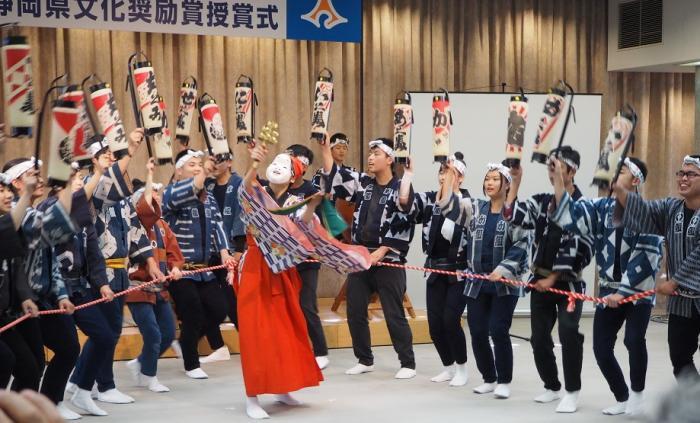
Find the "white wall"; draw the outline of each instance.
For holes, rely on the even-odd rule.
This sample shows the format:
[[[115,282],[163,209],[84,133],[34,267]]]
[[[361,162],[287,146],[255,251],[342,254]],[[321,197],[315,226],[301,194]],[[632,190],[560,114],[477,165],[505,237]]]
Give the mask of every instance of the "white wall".
[[[667,72],[694,72],[694,67],[676,65],[700,60],[700,0],[663,0],[663,43],[647,46],[618,50],[618,5],[627,0],[609,0],[608,5],[608,71],[644,71]]]
[[[506,143],[508,108],[511,94],[489,93],[450,93],[451,106],[454,123],[451,135],[451,152],[460,151],[464,154],[468,167],[464,185],[475,198],[483,198],[481,187],[487,163],[503,161]],[[599,153],[599,145],[601,110],[601,95],[577,95],[574,100],[576,123],[572,119],[567,130],[564,144],[573,146],[581,155],[582,166],[576,177],[576,182],[586,196],[595,197],[598,191],[590,186]],[[415,167],[414,188],[418,191],[437,190],[437,176],[439,165],[433,162],[432,147],[432,93],[412,93],[415,121],[412,138],[411,155]],[[529,109],[525,137],[525,150],[523,158],[523,180],[520,192],[521,198],[540,192],[552,192],[545,165],[530,162],[537,124],[542,112],[546,94],[531,94],[529,98]],[[422,273],[408,270],[408,292],[416,308],[425,308],[425,280]],[[410,264],[423,265],[425,260],[421,245],[421,225],[416,225],[416,233],[407,258]],[[594,268],[591,264],[583,275],[592,288],[594,278]],[[518,304],[518,311],[529,311],[529,300],[527,297]],[[559,122],[554,136],[558,141],[563,121],[563,116]]]

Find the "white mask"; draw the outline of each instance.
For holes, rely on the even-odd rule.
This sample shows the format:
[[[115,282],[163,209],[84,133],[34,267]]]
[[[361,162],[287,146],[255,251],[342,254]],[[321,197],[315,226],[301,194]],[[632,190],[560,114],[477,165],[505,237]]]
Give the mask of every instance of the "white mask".
[[[288,184],[290,181],[292,176],[291,165],[292,167],[291,157],[287,154],[282,153],[276,156],[275,158],[266,169],[266,177],[270,183],[278,185]]]

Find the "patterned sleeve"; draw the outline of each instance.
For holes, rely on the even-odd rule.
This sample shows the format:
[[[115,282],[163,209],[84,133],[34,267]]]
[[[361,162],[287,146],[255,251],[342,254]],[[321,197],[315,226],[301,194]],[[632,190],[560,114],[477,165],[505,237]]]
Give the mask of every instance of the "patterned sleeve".
[[[231,228],[231,232],[229,235],[229,242],[233,247],[234,241],[237,237],[245,236],[245,226],[241,218],[241,214],[242,210],[238,198],[237,193],[240,186],[242,182],[242,178],[238,177],[232,185],[233,191],[234,200],[232,203],[231,215],[232,223]]]
[[[129,248],[129,255],[130,261],[137,263],[144,263],[149,257],[153,257],[153,253],[151,243],[148,237],[145,229],[140,221],[134,208],[129,205],[129,219],[130,221],[129,236],[130,243]]]
[[[655,235],[645,234],[641,234],[637,236],[637,241],[628,260],[627,265],[617,292],[627,298],[632,295],[654,287],[655,283],[656,274],[659,270],[663,254],[663,238]]]
[[[131,195],[131,191],[121,170],[118,163],[114,163],[102,176],[94,192],[92,199],[94,205],[99,210],[106,206],[114,205],[123,199]]]
[[[415,212],[413,215],[413,223],[422,223],[425,219],[425,211],[427,207],[431,205],[431,202],[427,192],[414,192],[413,207],[415,208]]]
[[[65,282],[60,269],[60,265],[58,260],[51,260],[51,287],[52,293],[57,304],[61,300],[68,298],[68,293],[65,284]]]
[[[614,215],[614,221],[617,226],[622,226],[636,233],[647,233],[662,236],[666,234],[668,223],[669,211],[673,201],[672,198],[661,199],[649,201],[644,201],[639,194],[629,192],[625,209],[617,202]]]
[[[467,230],[469,230],[472,219],[475,215],[476,202],[468,197],[459,198],[455,193],[451,193],[450,197],[443,198],[436,203],[440,208],[442,213],[445,218],[450,220],[463,227]]]
[[[109,284],[106,269],[104,257],[99,247],[99,241],[93,224],[85,228],[85,232],[86,246],[85,250],[88,272],[88,279],[91,287],[98,290],[103,286]]]
[[[356,194],[362,190],[361,180],[367,176],[367,175],[357,172],[348,167],[343,166],[339,167],[335,164],[334,164],[328,177],[330,193],[337,199],[339,198],[348,201],[353,201]]]
[[[212,212],[212,216],[211,221],[213,227],[215,244],[217,248],[217,252],[225,249],[228,250],[232,249],[231,244],[224,228],[223,221],[221,214],[215,202],[213,197],[210,198],[212,204],[214,204],[211,208]]]
[[[537,194],[524,201],[516,201],[508,207],[504,207],[503,215],[505,220],[509,222],[512,225],[518,226],[524,229],[534,229],[540,212],[543,206],[542,202],[544,201],[545,195],[541,194]]]
[[[198,191],[194,185],[194,178],[190,178],[170,184],[164,193],[163,200],[163,212],[166,213],[166,209],[175,210],[191,207],[199,200]]]
[[[69,215],[60,203],[56,202],[43,212],[33,208],[28,210],[22,224],[21,230],[30,250],[47,248],[70,241],[76,230]]]
[[[591,262],[593,255],[593,246],[594,242],[593,237],[589,235],[583,236],[570,234],[562,241],[552,268],[553,272],[567,273],[574,276],[578,275]]]
[[[683,261],[678,270],[676,271],[673,279],[682,287],[695,291],[700,291],[700,278],[697,277],[700,273],[700,244],[692,250]]]
[[[567,191],[564,195],[556,210],[550,215],[551,221],[566,231],[579,235],[588,235],[592,233],[597,226],[600,218],[599,210],[605,199],[590,200],[585,198],[574,201]]]
[[[507,231],[507,235],[511,243],[510,247],[505,253],[503,260],[496,266],[495,270],[504,277],[510,279],[519,279],[525,273],[528,268],[528,255],[530,244],[530,231],[515,226],[509,225]]]

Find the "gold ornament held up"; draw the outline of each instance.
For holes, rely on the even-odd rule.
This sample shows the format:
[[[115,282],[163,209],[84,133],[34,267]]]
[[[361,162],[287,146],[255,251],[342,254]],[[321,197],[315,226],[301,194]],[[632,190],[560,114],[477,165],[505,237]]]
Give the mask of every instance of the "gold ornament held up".
[[[279,135],[279,126],[277,122],[272,121],[268,121],[262,128],[260,133],[257,137],[259,141],[263,143],[267,146],[274,145],[278,143]],[[256,170],[260,162],[256,161],[252,164]]]

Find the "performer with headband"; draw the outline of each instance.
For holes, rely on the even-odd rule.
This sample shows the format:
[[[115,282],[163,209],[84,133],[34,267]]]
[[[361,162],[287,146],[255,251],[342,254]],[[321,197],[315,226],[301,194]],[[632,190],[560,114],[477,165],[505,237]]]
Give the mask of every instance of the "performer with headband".
[[[241,211],[237,193],[243,179],[232,169],[233,163],[233,152],[217,158],[209,156],[204,164],[207,175],[205,186],[207,190],[215,199],[222,217],[224,229],[227,235],[232,257],[237,261],[245,250],[245,230],[240,217]],[[230,353],[223,340],[220,327],[213,328],[205,334],[213,352],[209,355],[200,359],[201,364],[230,359]],[[227,280],[227,272],[224,268],[213,272],[216,276],[220,288],[227,304],[227,314],[231,323],[238,327],[237,302],[234,290]],[[220,264],[221,260],[216,253],[217,258],[212,264]]]
[[[610,415],[626,414],[635,415],[641,411],[648,359],[645,336],[654,303],[654,296],[646,297],[635,302],[619,305],[619,301],[632,295],[654,288],[656,274],[659,268],[663,252],[663,239],[659,236],[634,232],[613,226],[613,214],[616,202],[615,197],[606,197],[593,200],[581,199],[574,202],[564,186],[563,167],[555,158],[554,186],[557,209],[552,220],[565,230],[575,234],[595,236],[595,255],[600,285],[600,296],[607,298],[607,305],[597,305],[594,319],[593,334],[594,351],[597,362],[617,401],[615,405],[602,410],[603,414]],[[636,192],[645,181],[647,174],[646,165],[638,159],[626,157],[616,182],[627,190]],[[629,353],[631,393],[613,352],[618,332],[625,323],[625,336],[624,343]]]
[[[354,202],[356,206],[352,227],[352,243],[366,246],[372,253],[372,263],[383,262],[404,263],[414,232],[413,216],[415,210],[400,206],[398,197],[400,182],[393,174],[394,153],[392,140],[381,138],[369,142],[368,169],[374,176],[353,171],[334,163],[328,140],[322,145],[323,159],[323,169],[330,187],[330,192],[334,197]],[[367,315],[369,300],[373,292],[378,293],[394,349],[398,354],[401,366],[395,377],[399,379],[407,379],[416,376],[411,330],[405,316],[403,301],[406,290],[406,274],[404,269],[377,266],[349,275],[347,283],[347,316],[355,355],[360,363],[345,372],[349,376],[374,371],[374,363]],[[414,197],[411,191],[409,198]]]
[[[669,313],[668,332],[669,352],[674,374],[678,379],[685,372],[695,377],[698,373],[692,358],[698,349],[698,337],[700,333],[700,247],[700,232],[698,228],[700,221],[700,155],[685,156],[681,168],[676,174],[680,198],[671,197],[655,200],[643,200],[639,194],[630,191],[622,184],[614,184],[614,191],[617,201],[615,212],[615,223],[632,232],[654,234],[666,237],[667,253],[668,279],[657,286],[657,292],[665,295],[678,294],[669,297],[668,308]]]
[[[87,148],[92,157],[92,168],[101,167],[101,174],[88,176],[87,183],[94,177],[99,177],[98,185],[91,200],[95,211],[95,229],[97,233],[99,247],[105,257],[105,262],[107,277],[111,290],[116,293],[126,290],[129,286],[127,269],[133,264],[147,263],[150,278],[159,279],[163,276],[153,256],[152,248],[145,231],[138,218],[134,207],[129,197],[131,192],[127,179],[128,164],[143,140],[143,129],[136,129],[129,134],[128,153],[116,161],[106,142],[96,138]],[[97,400],[101,402],[120,404],[133,403],[134,399],[116,389],[113,370],[114,349],[121,337],[125,297],[121,296],[108,303],[103,303],[99,305],[108,321],[113,343],[111,350],[106,352],[99,350],[89,338],[84,345],[67,389],[75,398],[74,403],[90,404],[86,399],[90,394],[93,376],[98,388]],[[101,364],[94,375],[90,374],[93,361]]]
[[[330,143],[331,151],[334,163],[341,168],[346,167],[353,171],[356,169],[344,164],[349,150],[349,139],[344,133],[336,133],[330,137]],[[355,210],[354,203],[346,201],[342,199],[336,199],[334,202],[336,208],[344,220],[349,223],[353,221],[353,215]],[[338,239],[348,244],[352,242],[351,233],[351,229],[349,226],[343,233],[338,236]],[[321,176],[319,172],[317,175]]]
[[[488,274],[490,283],[479,279],[468,280],[464,291],[468,312],[467,317],[475,360],[485,383],[473,389],[476,394],[494,393],[496,398],[509,399],[513,368],[513,353],[509,332],[518,298],[523,295],[522,289],[495,282],[503,278],[520,279],[527,269],[529,245],[529,237],[526,231],[507,223],[502,216],[503,207],[512,182],[510,170],[502,164],[488,164],[482,190],[489,200],[473,200],[469,198],[460,198],[447,188],[448,184],[453,184],[461,174],[459,165],[452,160],[437,204],[447,219],[463,228],[471,244],[469,261],[475,273]],[[489,341],[489,336],[493,342],[493,351]]]
[[[59,195],[59,203],[44,207],[40,204],[32,213],[53,215],[55,221],[49,237],[37,231],[36,222],[31,221],[31,213],[25,220],[22,230],[29,248],[28,254],[23,260],[23,271],[28,277],[29,286],[32,290],[32,298],[41,310],[60,308],[64,313],[46,316],[38,320],[38,332],[36,323],[26,321],[19,325],[18,329],[36,362],[40,378],[43,372],[40,392],[46,395],[69,418],[78,416],[62,405],[65,385],[79,353],[79,345],[74,323],[71,316],[75,306],[70,302],[64,281],[61,275],[57,261],[52,259],[54,246],[67,241],[72,237],[76,229],[69,215],[74,200],[70,189],[64,189]],[[17,196],[23,196],[27,187],[21,176],[34,169],[35,165],[43,165],[32,158],[19,158],[7,162],[3,170]],[[32,202],[40,198],[44,190],[40,178],[38,188],[33,191]],[[12,389],[19,390],[30,386],[21,386],[35,381],[15,380]],[[84,196],[81,201],[76,201],[76,208],[87,208],[87,203]],[[46,366],[45,347],[53,352],[53,356]]]
[[[579,331],[579,322],[582,311],[582,302],[576,302],[573,312],[567,311],[568,298],[562,295],[546,292],[547,288],[553,287],[561,290],[582,293],[585,289],[585,283],[581,277],[581,272],[590,262],[592,257],[593,239],[591,235],[580,236],[561,229],[550,217],[549,211],[556,208],[556,200],[553,194],[545,193],[535,195],[524,201],[516,201],[522,177],[522,167],[515,167],[510,170],[513,179],[504,210],[504,218],[513,225],[526,229],[534,230],[534,246],[531,281],[536,287],[531,293],[531,322],[532,336],[531,341],[536,367],[547,391],[535,398],[535,402],[546,403],[559,399],[561,386],[559,379],[551,332],[557,319],[563,358],[564,376],[566,393],[555,410],[561,413],[572,413],[577,410],[578,396],[581,386],[581,376],[584,337]],[[548,167],[549,182],[553,184],[556,173],[553,158],[558,157],[567,167],[563,174],[565,189],[575,201],[583,196],[573,181],[580,163],[580,154],[567,145],[550,152]]]
[[[422,223],[422,247],[426,257],[425,267],[451,271],[462,271],[468,268],[468,259],[467,255],[468,239],[467,233],[462,226],[455,226],[454,221],[446,219],[441,213],[441,208],[436,202],[441,190],[447,183],[448,199],[453,192],[457,199],[469,198],[468,190],[460,188],[467,170],[461,153],[457,152],[450,158],[457,173],[456,177],[448,181],[447,176],[451,169],[446,165],[441,165],[438,174],[439,190],[415,193],[413,200],[416,208],[415,223]],[[462,314],[467,303],[464,294],[464,279],[454,276],[429,273],[426,282],[426,299],[429,330],[431,337],[445,370],[430,380],[438,383],[450,381],[450,386],[464,386],[468,381],[466,340],[461,324]],[[410,158],[402,176],[399,199],[403,207],[408,207],[410,201],[409,196],[413,174]]]
[[[300,294],[300,304],[306,320],[308,333],[312,343],[315,357],[320,369],[325,369],[329,364],[327,344],[321,320],[318,313],[318,304],[317,293],[319,272],[321,267],[320,263],[301,263],[296,266],[302,282]],[[287,147],[287,152],[302,164],[301,175],[294,178],[287,190],[288,194],[297,197],[301,200],[311,197],[319,192],[319,188],[310,181],[304,178],[308,169],[313,163],[314,154],[308,147],[298,144]]]
[[[142,288],[127,295],[126,301],[132,316],[143,338],[143,348],[137,358],[127,362],[127,367],[131,372],[136,385],[157,393],[170,392],[169,388],[161,383],[156,376],[159,358],[171,345],[176,335],[176,322],[165,286],[159,283]],[[169,226],[161,219],[161,198],[160,193],[163,186],[152,181],[156,161],[151,158],[147,164],[147,175],[145,184],[134,179],[135,192],[132,197],[139,219],[143,225],[154,248],[154,254],[164,275],[170,274],[175,282],[183,276],[180,269],[184,263],[184,259],[175,236]],[[142,265],[129,275],[132,287],[137,286],[149,281],[146,267]]]
[[[205,189],[206,174],[203,168],[204,152],[188,149],[180,152],[176,158],[174,182],[166,187],[163,197],[163,217],[175,234],[185,261],[183,270],[196,270],[208,267],[214,254],[219,253],[223,264],[230,260],[228,235],[224,229],[222,217],[215,197]],[[178,316],[181,322],[180,342],[186,375],[194,379],[205,379],[209,376],[201,369],[197,347],[198,341],[204,334],[219,330],[219,326],[226,317],[227,306],[215,275],[209,271],[188,276],[170,285],[168,289],[174,300]]]
[[[0,234],[3,240],[3,247],[0,253],[0,325],[4,325],[25,314],[30,314],[36,317],[39,309],[32,299],[32,293],[27,276],[22,267],[22,261],[13,259],[26,254],[25,245],[12,220],[13,216],[18,210],[12,208],[13,193],[4,174],[0,174]],[[32,354],[28,350],[28,346],[22,337],[18,335],[16,328],[11,328],[0,335],[0,389],[4,390],[10,381],[13,371],[17,373],[21,379],[39,379],[37,365]],[[12,344],[21,345],[27,353],[15,355],[13,351],[18,347],[11,348]],[[29,183],[27,191],[30,196],[33,191],[34,185]],[[23,219],[18,219],[18,227]],[[31,371],[31,375],[25,374]]]

